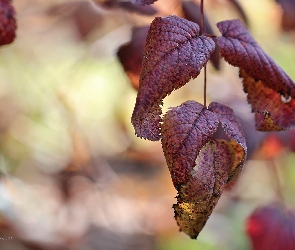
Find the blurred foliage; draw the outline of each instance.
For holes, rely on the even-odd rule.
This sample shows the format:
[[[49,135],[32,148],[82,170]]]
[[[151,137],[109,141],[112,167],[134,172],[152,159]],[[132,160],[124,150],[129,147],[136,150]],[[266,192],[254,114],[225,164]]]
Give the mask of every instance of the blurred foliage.
[[[155,143],[136,139],[130,120],[136,94],[116,56],[116,49],[130,39],[132,26],[149,24],[153,18],[127,12],[121,9],[105,9],[99,5],[94,7],[98,17],[92,28],[81,36],[81,20],[87,19],[87,14],[94,6],[90,1],[83,1],[83,8],[74,1],[14,0],[17,13],[18,25],[17,37],[14,43],[0,48],[0,168],[2,175],[0,185],[0,238],[7,239],[0,242],[0,249],[156,249],[160,250],[197,249],[250,249],[248,240],[244,233],[244,221],[257,205],[270,202],[276,195],[272,177],[260,146],[263,137],[253,146],[253,152],[238,183],[223,195],[198,240],[194,241],[179,232],[173,217],[172,205],[175,201],[175,193],[159,142]],[[250,31],[269,55],[294,79],[295,42],[293,33],[281,34],[279,20],[282,12],[274,0],[241,1],[250,22]],[[220,72],[216,72],[209,65],[208,88],[209,99],[227,103],[251,126],[252,118],[236,70],[222,63]],[[293,191],[295,183],[294,152],[288,145],[282,132],[282,151],[274,159],[278,168],[286,202],[295,206]],[[202,75],[165,100],[165,109],[192,98],[202,100]],[[223,19],[235,18],[239,15],[226,6],[226,0],[206,1],[206,11],[211,25]],[[159,11],[158,15],[175,14],[179,13],[177,1],[158,1],[154,5]],[[248,140],[255,140],[254,136],[250,131]],[[84,13],[77,18],[77,13],[83,9]]]

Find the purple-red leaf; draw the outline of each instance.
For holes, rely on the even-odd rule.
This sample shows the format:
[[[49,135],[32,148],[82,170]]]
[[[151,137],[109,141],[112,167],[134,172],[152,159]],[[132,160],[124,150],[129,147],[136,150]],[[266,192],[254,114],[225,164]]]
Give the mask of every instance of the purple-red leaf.
[[[180,185],[186,183],[190,177],[192,169],[194,168],[197,155],[200,150],[213,135],[216,131],[219,123],[215,114],[209,111],[201,104],[194,101],[188,101],[177,107],[173,108],[168,111],[163,118],[162,133],[162,145],[167,164],[170,171],[173,183],[176,188]]]
[[[268,56],[251,36],[248,31],[239,20],[232,20],[218,23],[217,26],[223,35],[217,38],[221,56],[229,63],[240,68],[240,74],[244,79],[244,88],[248,95],[248,100],[252,107],[253,112],[257,112],[260,114],[265,111],[269,113],[270,117],[273,121],[275,126],[279,126],[282,129],[291,129],[295,126],[293,114],[289,117],[294,103],[290,100],[295,98],[295,84],[289,76]],[[270,129],[271,126],[261,124],[259,130],[265,127]],[[276,101],[274,105],[271,104],[275,98]],[[261,120],[255,122],[259,124]],[[258,92],[262,94],[259,97]],[[256,115],[256,117],[261,117],[260,115]],[[281,98],[282,101],[277,101]]]
[[[161,105],[164,98],[174,90],[184,86],[191,78],[195,78],[199,75],[200,71],[209,59],[210,55],[214,50],[215,46],[212,39],[203,35],[199,36],[199,26],[195,23],[189,21],[185,19],[174,16],[170,16],[165,18],[158,17],[153,20],[148,33],[145,48],[139,87],[137,98],[131,121],[135,129],[136,134],[140,137],[152,140],[160,140]]]
[[[196,238],[203,227],[221,195],[226,184],[230,181],[235,179],[241,171],[244,164],[247,150],[240,124],[231,109],[221,104],[215,102],[210,104],[208,109],[201,104],[194,101],[188,101],[177,107],[172,108],[166,113],[163,119],[162,130],[162,145],[167,164],[169,168],[173,183],[178,192],[177,202],[174,206],[175,212],[175,217],[179,225],[181,230],[188,234],[191,238]],[[229,141],[221,140],[213,140],[212,138],[218,127],[220,122],[228,137]]]
[[[247,228],[247,233],[250,238],[252,242],[253,250],[291,250],[295,249],[295,209],[288,209],[278,204],[271,204],[266,206],[258,208],[251,214],[247,221],[246,230]]]
[[[127,44],[120,47],[117,53],[117,55],[125,71],[131,82],[133,87],[137,90],[138,90],[139,80],[140,74],[142,67],[143,52],[149,27],[150,26],[146,26],[142,27],[137,27],[132,30],[132,36],[131,41]]]
[[[196,23],[201,26],[201,11],[200,7],[196,2],[192,1],[182,1],[182,6],[184,17],[188,20]],[[210,55],[210,60],[215,69],[219,70],[220,66],[220,56],[218,50],[218,46],[216,46],[214,52]],[[208,20],[205,14],[204,15],[204,21],[205,33],[208,34],[214,35],[214,33],[209,21]],[[214,42],[216,42],[216,38],[213,38]]]
[[[0,45],[3,45],[8,44],[14,41],[16,34],[15,35],[16,30],[16,26],[15,11],[13,6],[12,5],[11,0],[0,0]]]
[[[158,0],[132,0],[130,1],[134,4],[143,5],[148,5],[152,4]]]

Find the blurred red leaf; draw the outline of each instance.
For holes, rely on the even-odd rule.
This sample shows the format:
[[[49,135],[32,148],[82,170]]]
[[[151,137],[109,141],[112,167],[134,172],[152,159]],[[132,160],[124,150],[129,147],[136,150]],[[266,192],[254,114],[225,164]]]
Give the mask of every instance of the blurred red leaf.
[[[200,7],[196,2],[192,1],[183,1],[182,4],[183,13],[185,18],[190,21],[197,23],[199,25],[201,25],[201,12]],[[210,55],[210,60],[215,69],[219,70],[220,66],[220,56],[218,51],[218,47],[216,44],[215,49],[211,56]],[[209,34],[214,35],[214,33],[209,21],[206,16],[207,15],[204,15],[204,19],[205,33]],[[216,43],[216,39],[214,37],[213,39],[215,43]]]
[[[149,26],[146,26],[142,27],[137,27],[133,28],[132,33],[132,37],[130,42],[120,47],[117,53],[117,55],[125,71],[131,82],[133,87],[137,90],[139,90],[138,89],[140,74],[142,68],[143,52],[146,41],[146,37],[149,29]]]
[[[249,23],[247,16],[243,8],[238,0],[228,0],[234,8],[239,14],[243,21],[246,26],[248,27]]]
[[[15,11],[13,6],[12,5],[11,0],[0,0],[0,45],[3,45],[8,44],[14,41],[16,34],[15,34],[17,26],[16,27]]]
[[[292,129],[295,125],[295,119],[292,111],[294,106],[294,101],[289,98],[295,98],[295,84],[289,76],[268,56],[251,36],[248,31],[239,20],[221,21],[217,25],[223,36],[217,38],[217,42],[220,48],[220,54],[229,63],[240,68],[240,75],[243,79],[245,92],[248,93],[248,102],[251,104],[253,112],[257,112],[255,116],[258,130],[267,131],[287,129]]]
[[[94,0],[95,2],[96,3],[104,7],[109,8],[121,8],[127,11],[138,13],[144,15],[149,15],[147,16],[153,15],[157,13],[157,11],[154,7],[150,6],[142,6],[145,4],[139,4],[141,5],[135,4],[129,1],[111,0]]]
[[[281,205],[275,204],[271,204],[266,206],[258,208],[251,214],[247,221],[246,226],[247,233],[251,240],[252,244],[254,250],[291,250],[295,249],[295,209],[287,209]]]
[[[152,4],[158,0],[131,0],[132,3],[140,5],[148,5]]]
[[[184,86],[191,78],[195,78],[199,75],[200,71],[209,59],[210,55],[214,50],[214,43],[212,39],[204,35],[199,36],[199,26],[195,23],[189,21],[185,19],[174,16],[170,16],[165,18],[158,17],[153,20],[148,33],[145,47],[141,74],[140,79],[139,89],[131,121],[135,129],[136,134],[140,137],[154,141],[160,139],[161,108],[162,100],[174,90]]]
[[[281,26],[284,31],[286,31],[295,30],[295,14],[294,16],[295,10],[295,1],[293,0],[276,0],[277,3],[281,6],[283,13],[282,12]]]
[[[187,101],[178,107],[170,109],[165,115],[163,119],[162,130],[162,145],[167,164],[169,168],[173,183],[178,192],[177,203],[173,206],[175,210],[175,217],[180,228],[183,231],[192,238],[196,238],[208,219],[221,195],[226,184],[235,179],[241,171],[244,164],[247,150],[241,127],[235,115],[231,109],[221,104],[214,102],[209,105],[208,109],[201,104],[194,101]],[[228,137],[229,141],[211,139],[216,130],[220,122]]]

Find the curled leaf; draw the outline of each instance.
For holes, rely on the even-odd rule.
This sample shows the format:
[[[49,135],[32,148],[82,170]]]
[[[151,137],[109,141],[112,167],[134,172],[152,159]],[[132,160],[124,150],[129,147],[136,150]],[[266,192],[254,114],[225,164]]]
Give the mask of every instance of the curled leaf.
[[[160,140],[161,105],[164,98],[174,90],[184,86],[191,78],[195,78],[199,75],[200,71],[209,59],[210,55],[214,50],[215,46],[212,39],[204,35],[199,36],[199,26],[195,23],[189,21],[185,19],[174,16],[170,16],[165,18],[156,17],[151,24],[147,37],[144,53],[142,68],[140,79],[139,89],[131,121],[135,129],[136,134],[140,137],[151,140]]]
[[[294,209],[288,209],[278,204],[271,204],[266,206],[258,208],[253,212],[247,220],[246,231],[252,242],[253,250],[291,250],[295,249],[295,213]]]
[[[178,202],[173,207],[175,211],[175,218],[181,230],[190,236],[191,238],[196,239],[200,232],[202,230],[206,223],[222,193],[227,182],[229,169],[232,164],[232,154],[231,149],[227,142],[221,140],[219,141],[209,141],[201,150],[196,160],[196,165],[191,173],[191,179],[184,185],[182,185],[178,193],[177,200]]]
[[[178,192],[177,203],[173,206],[175,211],[175,217],[181,230],[188,234],[192,238],[196,238],[204,226],[217,202],[220,197],[225,186],[228,182],[235,179],[241,171],[244,164],[247,150],[240,124],[231,109],[221,104],[215,102],[210,104],[208,109],[201,104],[194,101],[188,101],[175,108],[171,108],[165,115],[163,119],[162,130],[162,145],[167,164],[169,168],[173,183]],[[211,139],[218,128],[220,122],[228,137],[229,141]]]
[[[278,115],[287,119],[289,109],[292,109],[293,102],[289,102],[289,104],[285,105],[287,102],[282,101],[278,102],[278,98],[283,98],[287,100],[295,98],[295,84],[289,76],[268,56],[251,36],[248,31],[239,20],[231,20],[218,23],[217,26],[223,35],[217,38],[217,42],[220,48],[220,54],[229,63],[240,68],[240,74],[243,79],[245,92],[248,92],[248,101],[251,105],[254,112],[260,113],[266,111],[270,114],[275,126],[279,126],[282,129],[292,129],[295,124],[293,115],[289,121],[283,121],[278,123]],[[275,96],[275,105],[268,105],[265,103],[272,103]],[[264,125],[260,126],[270,128],[270,126]],[[263,91],[268,92],[268,94],[262,93]],[[255,122],[259,125],[259,120]],[[256,93],[263,94],[260,96]],[[265,105],[269,108],[265,109]],[[255,117],[262,117],[258,115]]]
[[[217,102],[213,102],[209,105],[208,109],[215,114],[218,118],[225,132],[230,139],[230,143],[235,152],[235,161],[231,169],[229,176],[228,182],[235,180],[237,176],[241,171],[246,159],[247,151],[246,141],[245,138],[242,127],[239,121],[231,108]]]
[[[180,185],[186,183],[191,176],[191,172],[194,166],[197,155],[200,150],[213,135],[216,131],[218,126],[218,120],[215,114],[209,111],[201,104],[194,101],[187,101],[178,107],[170,109],[165,115],[163,119],[162,130],[162,145],[167,164],[170,171],[173,183],[176,188]]]

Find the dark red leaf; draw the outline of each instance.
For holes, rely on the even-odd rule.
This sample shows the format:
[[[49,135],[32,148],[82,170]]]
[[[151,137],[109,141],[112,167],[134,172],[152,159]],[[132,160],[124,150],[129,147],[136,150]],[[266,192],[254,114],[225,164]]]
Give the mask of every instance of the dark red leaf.
[[[139,89],[131,121],[135,129],[136,134],[140,137],[152,140],[160,140],[161,105],[164,98],[174,90],[184,86],[191,78],[195,78],[199,75],[200,71],[209,59],[210,55],[214,50],[214,43],[212,39],[203,35],[199,37],[199,26],[196,24],[185,19],[174,16],[170,16],[165,18],[156,17],[150,27],[147,37],[140,79]]]
[[[96,3],[104,7],[109,8],[121,8],[127,11],[132,12],[139,13],[139,14],[151,16],[156,14],[157,12],[157,11],[154,7],[150,6],[144,6],[136,4],[133,3],[129,1],[111,0],[94,0]]]
[[[133,28],[131,41],[127,44],[120,47],[117,53],[117,55],[125,71],[131,82],[133,87],[137,90],[139,90],[138,89],[140,74],[142,67],[143,52],[149,27],[150,26],[145,26],[143,27],[139,27]]]
[[[16,34],[15,35],[16,30],[16,26],[15,11],[13,6],[12,5],[11,0],[0,0],[0,45],[3,45],[8,44],[14,41]]]
[[[173,183],[178,192],[177,203],[174,207],[175,211],[175,217],[179,225],[181,230],[188,234],[191,238],[196,238],[203,227],[221,195],[226,184],[230,181],[235,179],[241,171],[244,164],[247,149],[240,124],[231,109],[221,104],[215,102],[210,104],[208,109],[201,104],[194,101],[187,101],[178,107],[170,109],[165,115],[163,119],[162,130],[162,145],[167,164],[169,168]],[[221,140],[213,140],[212,137],[216,131],[219,123],[222,125],[228,137],[229,141]]]
[[[285,31],[295,30],[295,14],[294,16],[295,10],[295,1],[293,0],[276,0],[281,7],[283,12],[282,14],[281,25],[282,29]]]
[[[188,20],[196,23],[201,26],[201,12],[200,7],[196,2],[192,1],[184,1],[182,2],[182,6],[184,17]],[[210,55],[210,60],[215,69],[219,70],[220,66],[220,56],[218,50],[218,46],[216,46],[214,52]],[[214,35],[214,33],[209,21],[208,20],[205,14],[204,15],[204,19],[205,33],[208,34]],[[216,44],[216,40],[214,37],[213,39]]]
[[[252,244],[254,250],[291,250],[295,249],[295,209],[288,209],[278,204],[271,204],[266,206],[258,208],[251,214],[247,221],[246,227],[248,236],[251,238]]]
[[[148,5],[152,4],[158,0],[131,0],[132,3],[140,5]]]
[[[173,207],[175,211],[175,218],[181,230],[190,236],[191,238],[196,239],[200,232],[202,230],[211,214],[221,195],[227,182],[229,169],[232,164],[232,153],[230,147],[226,141],[220,141],[209,141],[200,151],[196,160],[196,165],[192,171],[190,180],[184,185],[182,185],[178,192],[177,200],[178,202]]]
[[[220,54],[229,63],[240,68],[241,69],[240,74],[244,79],[244,88],[247,93],[248,91],[248,100],[252,107],[253,112],[257,112],[256,118],[258,119],[257,124],[264,121],[270,121],[270,118],[273,120],[275,126],[279,126],[283,129],[292,129],[294,125],[293,117],[288,116],[294,103],[288,100],[295,98],[295,84],[289,76],[268,56],[251,36],[248,31],[239,20],[232,20],[218,23],[217,26],[223,35],[217,38],[217,42],[220,47]],[[261,124],[259,128],[261,130],[265,128],[271,129],[271,126]],[[266,120],[261,115],[261,113],[267,111],[270,117],[265,117]],[[247,85],[251,85],[252,87],[247,88]],[[278,116],[283,119],[284,120],[279,120]],[[275,97],[275,104],[272,106]],[[282,101],[278,102],[279,99],[287,101]],[[273,90],[270,92],[266,89]],[[261,95],[257,95],[258,91]],[[265,109],[266,105],[269,109]],[[258,81],[262,82],[257,84]],[[262,92],[268,92],[268,94]]]

